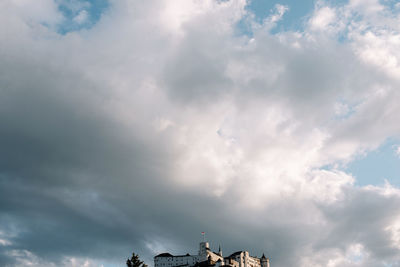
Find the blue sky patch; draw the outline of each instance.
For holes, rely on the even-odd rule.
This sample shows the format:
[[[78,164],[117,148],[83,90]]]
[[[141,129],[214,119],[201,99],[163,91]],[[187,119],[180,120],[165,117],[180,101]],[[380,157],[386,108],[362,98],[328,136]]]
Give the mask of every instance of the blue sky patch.
[[[57,0],[59,10],[63,15],[65,19],[62,24],[58,25],[58,33],[65,34],[72,31],[78,31],[78,30],[91,28],[101,17],[101,16],[109,6],[108,0],[90,0],[86,1],[82,0]]]
[[[255,19],[259,24],[266,18],[274,12],[275,6],[277,4],[286,6],[289,8],[286,12],[282,19],[276,23],[276,27],[272,29],[272,33],[276,33],[286,31],[303,31],[307,19],[313,13],[314,7],[318,1],[314,0],[304,0],[300,1],[296,0],[283,0],[279,1],[263,0],[250,0],[247,6],[247,10],[251,12],[255,15]],[[338,0],[334,1],[330,0],[322,2],[332,6],[339,6],[343,4],[348,2],[348,0]],[[243,28],[243,21],[238,27]]]
[[[303,18],[310,13],[313,9],[314,4],[315,0],[305,0],[301,1],[287,0],[278,1],[258,0],[252,0],[246,8],[253,13],[257,22],[261,22],[271,14],[274,10],[276,4],[284,5],[289,7],[289,10],[285,14],[282,20],[278,22],[275,31],[299,30],[303,28]]]
[[[352,174],[356,179],[356,185],[362,186],[371,184],[374,185],[382,185],[386,179],[394,186],[400,186],[400,156],[397,151],[400,144],[399,140],[389,139],[377,149],[355,160],[348,165],[345,171]]]

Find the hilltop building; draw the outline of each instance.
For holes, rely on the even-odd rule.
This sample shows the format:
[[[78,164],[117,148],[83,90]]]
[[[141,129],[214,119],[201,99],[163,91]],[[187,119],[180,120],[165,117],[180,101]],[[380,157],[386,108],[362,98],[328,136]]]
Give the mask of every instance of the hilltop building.
[[[198,255],[188,255],[190,254],[175,256],[168,253],[163,253],[158,255],[154,257],[154,267],[222,267],[220,266],[229,267],[270,267],[269,258],[266,258],[264,253],[261,258],[250,256],[248,251],[239,251],[234,253],[227,257],[223,257],[221,247],[219,247],[219,252],[214,252],[210,250],[208,242],[201,242],[199,246],[199,250]]]

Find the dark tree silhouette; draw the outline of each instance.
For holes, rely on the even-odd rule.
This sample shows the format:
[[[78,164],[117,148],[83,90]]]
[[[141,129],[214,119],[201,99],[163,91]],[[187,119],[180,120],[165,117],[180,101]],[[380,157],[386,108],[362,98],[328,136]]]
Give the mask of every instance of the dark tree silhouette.
[[[128,258],[126,263],[127,265],[127,267],[147,267],[149,266],[144,263],[144,262],[140,260],[138,255],[134,253],[132,253],[132,255],[130,259]]]

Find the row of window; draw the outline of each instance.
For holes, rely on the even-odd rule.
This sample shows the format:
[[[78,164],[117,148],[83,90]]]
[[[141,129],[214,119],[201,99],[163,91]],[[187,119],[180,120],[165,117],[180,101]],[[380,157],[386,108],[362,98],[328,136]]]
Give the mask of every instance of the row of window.
[[[175,264],[169,263],[157,263],[156,266],[172,266]],[[185,263],[188,264],[188,262]]]

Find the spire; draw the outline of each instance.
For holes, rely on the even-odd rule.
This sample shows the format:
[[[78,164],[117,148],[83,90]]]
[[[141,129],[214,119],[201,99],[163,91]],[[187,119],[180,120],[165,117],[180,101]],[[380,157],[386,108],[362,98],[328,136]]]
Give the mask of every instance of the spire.
[[[205,232],[201,232],[202,238],[203,238],[203,242],[205,242]]]
[[[222,258],[222,250],[220,244],[219,247],[218,253]]]
[[[264,252],[261,258],[264,259],[266,258]]]

